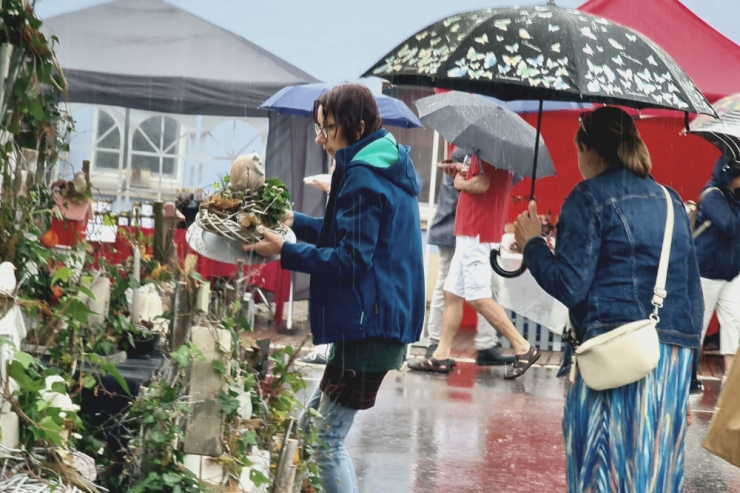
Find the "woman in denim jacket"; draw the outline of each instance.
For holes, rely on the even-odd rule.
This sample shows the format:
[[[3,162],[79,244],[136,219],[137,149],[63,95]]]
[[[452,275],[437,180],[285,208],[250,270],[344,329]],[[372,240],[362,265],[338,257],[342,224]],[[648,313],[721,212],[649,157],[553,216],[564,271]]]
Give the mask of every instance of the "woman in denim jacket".
[[[648,152],[631,117],[619,108],[605,107],[582,115],[575,141],[578,153],[578,165],[584,180],[575,187],[564,204],[557,227],[556,248],[554,254],[541,237],[534,203],[517,221],[517,243],[524,246],[523,255],[527,266],[541,287],[568,307],[581,342],[630,322],[648,318],[653,308],[651,304],[663,239],[667,210],[663,191],[650,175],[651,163]],[[595,391],[587,387],[578,374],[566,397],[563,426],[567,458],[568,492],[680,492],[683,479],[684,438],[689,410],[689,387],[693,349],[699,346],[702,325],[703,305],[697,263],[688,220],[681,198],[671,189],[675,219],[666,286],[668,295],[661,310],[658,328],[661,357],[658,366],[646,377],[632,384],[605,391]]]

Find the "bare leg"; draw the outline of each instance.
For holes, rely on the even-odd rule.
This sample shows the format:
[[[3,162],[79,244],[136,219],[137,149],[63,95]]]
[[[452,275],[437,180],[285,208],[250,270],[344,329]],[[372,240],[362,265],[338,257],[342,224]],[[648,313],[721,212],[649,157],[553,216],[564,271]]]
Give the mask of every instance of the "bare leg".
[[[444,309],[442,317],[442,331],[439,344],[433,356],[436,360],[444,360],[450,358],[451,350],[453,341],[462,321],[463,311],[463,299],[450,292],[444,291]]]
[[[469,300],[468,303],[508,340],[517,355],[525,354],[529,350],[531,345],[525,340],[513,325],[503,308],[491,298],[485,298],[477,300]]]
[[[724,366],[725,376],[729,375],[731,369],[734,361],[735,355],[726,354],[725,356],[724,354]]]

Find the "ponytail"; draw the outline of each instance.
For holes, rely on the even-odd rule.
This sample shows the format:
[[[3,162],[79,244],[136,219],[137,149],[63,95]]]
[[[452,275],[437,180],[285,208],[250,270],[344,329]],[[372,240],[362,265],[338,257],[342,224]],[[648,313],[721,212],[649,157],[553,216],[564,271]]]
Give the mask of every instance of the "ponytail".
[[[643,178],[647,177],[651,170],[651,159],[646,146],[640,137],[636,127],[633,122],[634,134],[625,135],[617,150],[617,155],[627,169],[631,171],[635,174]]]
[[[608,163],[620,162],[633,173],[643,178],[647,177],[651,170],[651,159],[647,147],[640,137],[638,129],[629,114],[619,108],[606,106],[581,115],[579,131],[576,135],[576,142],[592,148]]]

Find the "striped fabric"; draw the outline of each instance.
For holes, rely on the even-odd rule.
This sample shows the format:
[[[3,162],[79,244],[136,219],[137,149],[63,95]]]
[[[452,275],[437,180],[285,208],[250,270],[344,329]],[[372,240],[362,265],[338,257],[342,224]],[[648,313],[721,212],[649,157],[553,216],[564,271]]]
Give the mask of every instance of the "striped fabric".
[[[642,380],[620,388],[604,391],[595,391],[588,388],[579,375],[568,393],[564,413],[563,428],[567,458],[567,493],[677,493],[681,491],[684,477],[684,441],[686,429],[692,357],[691,349],[661,343],[661,359],[655,370]]]

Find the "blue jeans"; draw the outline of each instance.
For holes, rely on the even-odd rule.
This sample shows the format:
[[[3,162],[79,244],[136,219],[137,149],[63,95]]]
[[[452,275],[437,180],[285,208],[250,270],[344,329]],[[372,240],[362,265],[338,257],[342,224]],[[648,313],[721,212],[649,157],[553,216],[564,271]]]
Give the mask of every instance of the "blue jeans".
[[[345,447],[345,439],[351,427],[358,410],[348,408],[332,400],[322,393],[318,385],[306,405],[307,409],[316,409],[321,414],[321,418],[315,418],[318,429],[318,443],[315,453],[315,457],[321,476],[322,485],[326,493],[359,493],[353,462]],[[300,425],[305,429],[311,415],[305,410],[300,417]]]

